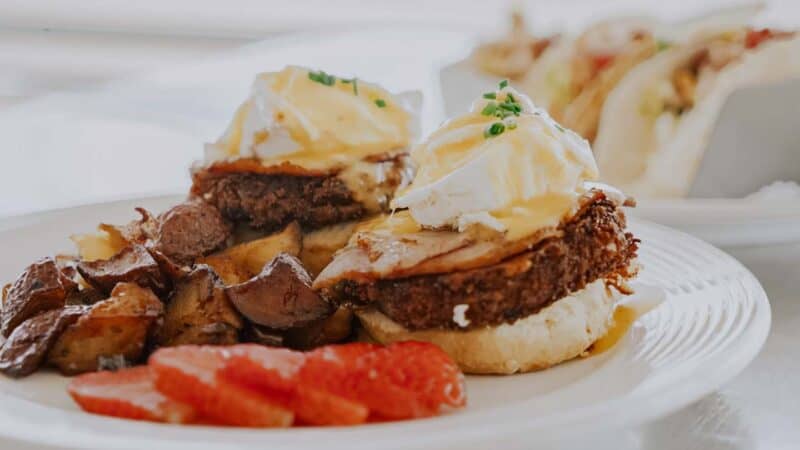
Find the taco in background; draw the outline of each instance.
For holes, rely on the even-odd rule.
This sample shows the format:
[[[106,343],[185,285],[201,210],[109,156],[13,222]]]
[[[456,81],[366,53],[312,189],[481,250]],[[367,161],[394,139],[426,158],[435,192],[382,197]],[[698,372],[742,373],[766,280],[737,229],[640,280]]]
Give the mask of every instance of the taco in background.
[[[576,37],[563,38],[547,49],[522,82],[522,86],[538,106],[547,109],[556,120],[589,140],[594,139],[601,109],[607,95],[625,74],[638,64],[654,55],[658,49],[658,43],[655,37],[656,21],[645,18],[620,18],[595,24]]]
[[[520,79],[529,71],[534,64],[552,44],[558,40],[558,36],[536,37],[528,31],[523,15],[519,12],[513,12],[511,17],[512,27],[508,35],[499,40],[484,43],[475,48],[470,58],[473,65],[482,72],[492,76],[514,80]]]
[[[685,45],[672,47],[632,70],[609,96],[602,110],[602,118],[594,145],[597,161],[606,180],[637,196],[646,197],[679,197],[687,195],[717,117],[728,95],[736,89],[748,85],[772,82],[800,76],[800,37],[794,32],[738,27],[712,36],[705,36]]]

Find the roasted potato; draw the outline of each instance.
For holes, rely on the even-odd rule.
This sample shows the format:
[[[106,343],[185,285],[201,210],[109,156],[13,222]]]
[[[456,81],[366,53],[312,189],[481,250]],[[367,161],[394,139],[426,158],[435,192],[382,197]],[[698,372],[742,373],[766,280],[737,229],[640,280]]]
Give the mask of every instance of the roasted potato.
[[[311,324],[305,327],[290,329],[284,333],[282,344],[295,349],[306,350],[325,345],[340,342],[351,336],[352,330],[353,314],[351,310],[341,307],[331,316],[327,318]]]
[[[307,271],[314,277],[321,272],[324,267],[328,265],[337,251],[345,246],[355,230],[357,222],[349,222],[330,226],[305,234],[302,241],[302,250],[300,254],[300,258]]]
[[[304,327],[328,317],[334,312],[333,306],[311,288],[311,278],[297,257],[285,253],[281,253],[266,265],[259,275],[243,283],[225,287],[225,293],[236,308],[244,317],[256,324],[276,330]]]
[[[82,261],[77,264],[77,269],[81,276],[92,286],[109,294],[119,282],[124,282],[134,283],[140,286],[149,288],[160,295],[168,290],[169,283],[166,277],[162,272],[158,263],[142,245],[133,245],[125,248],[107,260]]]
[[[76,244],[81,260],[86,261],[104,260],[112,257],[127,246],[129,243],[118,228],[111,225],[101,223],[98,227],[98,233],[94,234],[71,235],[70,239]]]
[[[64,306],[68,291],[77,287],[66,280],[65,276],[61,273],[53,258],[45,258],[27,267],[9,289],[5,290],[2,310],[0,316],[0,333],[7,338],[16,327],[26,320],[37,315],[42,312]]]
[[[172,346],[188,344],[213,344],[220,345],[237,343],[239,331],[243,326],[242,320],[239,314],[230,303],[222,288],[222,282],[210,267],[199,265],[190,274],[177,283],[165,311],[164,322],[157,334],[157,343],[161,346]]]
[[[83,306],[68,306],[63,308],[47,311],[29,319],[18,326],[0,348],[0,372],[13,377],[21,377],[29,375],[38,369],[41,365],[54,342],[67,327],[74,323],[89,309]]]
[[[148,340],[163,314],[163,305],[151,290],[132,283],[119,283],[114,289],[109,298],[93,305],[74,324],[70,325],[56,341],[47,356],[47,363],[58,368],[63,374],[70,375],[97,370],[99,362],[103,359],[120,355],[130,362],[138,362],[144,355]]]
[[[241,283],[259,274],[267,263],[280,253],[287,253],[294,256],[300,255],[302,238],[299,224],[292,223],[279,233],[248,242],[236,245],[227,249],[200,259],[200,263],[209,265],[216,271],[227,285]]]

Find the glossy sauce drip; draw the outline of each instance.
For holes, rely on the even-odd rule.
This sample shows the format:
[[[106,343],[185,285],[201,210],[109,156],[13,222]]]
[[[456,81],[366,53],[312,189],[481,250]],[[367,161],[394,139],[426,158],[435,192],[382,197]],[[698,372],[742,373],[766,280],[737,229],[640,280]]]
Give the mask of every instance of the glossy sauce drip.
[[[310,79],[308,70],[297,67],[289,67],[280,72],[261,74],[256,80],[251,97],[239,108],[230,127],[219,143],[228,157],[257,155],[265,165],[286,162],[310,169],[325,169],[343,167],[371,155],[395,152],[409,147],[412,137],[412,115],[392,94],[376,85],[359,81],[355,89],[352,81],[347,82],[337,79],[330,86]],[[276,129],[283,133],[282,139],[276,139]]]
[[[620,305],[615,308],[613,315],[611,324],[605,335],[596,341],[588,351],[588,355],[596,355],[605,352],[613,347],[625,336],[632,325],[642,314],[635,309],[624,305]]]

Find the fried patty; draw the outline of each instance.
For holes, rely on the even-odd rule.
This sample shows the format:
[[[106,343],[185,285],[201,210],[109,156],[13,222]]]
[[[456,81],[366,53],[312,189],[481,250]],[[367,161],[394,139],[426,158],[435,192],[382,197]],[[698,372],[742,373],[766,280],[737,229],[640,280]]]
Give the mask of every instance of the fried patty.
[[[361,307],[374,307],[409,330],[440,329],[472,329],[509,323],[538,312],[543,308],[599,279],[605,279],[613,285],[634,275],[631,262],[636,256],[638,240],[625,230],[626,223],[624,213],[612,203],[603,197],[585,207],[569,221],[560,226],[561,235],[543,240],[527,251],[490,266],[442,274],[423,275],[397,279],[387,279],[363,284],[349,280],[342,281],[326,291],[333,300]],[[454,307],[466,304],[467,327],[462,327],[454,322]]]
[[[217,207],[225,218],[237,223],[247,223],[252,227],[269,231],[279,230],[295,220],[307,229],[315,229],[329,225],[362,218],[366,211],[364,205],[355,200],[352,193],[342,180],[333,175],[306,176],[241,172],[217,172],[205,170],[194,174],[194,182],[192,192]]]

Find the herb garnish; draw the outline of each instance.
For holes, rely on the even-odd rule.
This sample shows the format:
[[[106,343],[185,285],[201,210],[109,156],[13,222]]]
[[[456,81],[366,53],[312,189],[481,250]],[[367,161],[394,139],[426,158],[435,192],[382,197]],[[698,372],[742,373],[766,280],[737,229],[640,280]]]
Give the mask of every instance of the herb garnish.
[[[656,44],[658,53],[659,52],[668,49],[671,45],[669,41],[659,39]]]
[[[377,99],[373,102],[380,108],[382,108],[386,107],[387,104],[386,103],[383,99]]]
[[[316,72],[310,71],[308,74],[308,78],[313,81],[320,83],[327,86],[331,86],[336,82],[336,77],[325,72],[320,70]]]
[[[504,101],[489,101],[481,111],[482,115],[496,117],[503,120],[513,116],[519,116],[522,111],[522,107],[512,93],[506,91]],[[506,125],[502,122],[495,122],[485,129],[484,133],[484,137],[488,138],[502,134],[506,128],[513,131],[517,126],[516,122],[511,122]],[[495,92],[483,93],[483,98],[493,100],[497,100],[497,95]],[[508,81],[504,80],[499,83],[499,89],[501,90],[508,86]]]
[[[340,79],[341,83],[346,84],[352,84],[353,86],[353,91],[354,95],[358,96],[358,85],[357,78],[353,77],[355,78],[349,79]]]
[[[496,122],[487,127],[484,131],[484,138],[488,138],[500,135],[505,131],[505,125],[501,122]]]
[[[335,76],[328,74],[322,70],[320,70],[315,72],[311,70],[308,74],[308,78],[313,81],[320,83],[327,86],[333,86],[337,79]],[[342,78],[338,80],[343,84],[352,84],[353,90],[354,95],[358,96],[358,81],[355,77],[350,79]]]

